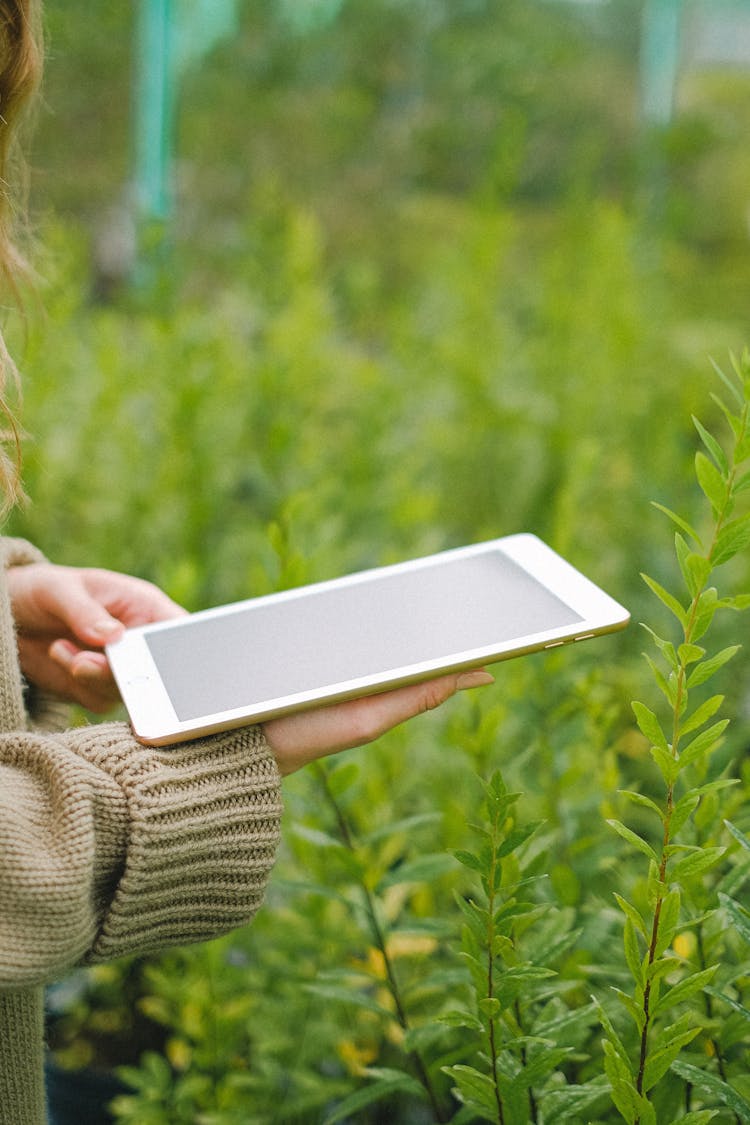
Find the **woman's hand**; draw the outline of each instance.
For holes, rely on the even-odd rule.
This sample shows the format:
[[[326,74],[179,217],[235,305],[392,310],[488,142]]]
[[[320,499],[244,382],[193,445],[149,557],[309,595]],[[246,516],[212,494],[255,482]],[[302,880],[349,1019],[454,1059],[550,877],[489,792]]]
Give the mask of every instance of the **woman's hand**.
[[[319,758],[347,749],[367,744],[406,720],[439,706],[458,691],[493,683],[493,677],[483,670],[448,675],[430,681],[359,699],[273,719],[264,724],[266,738],[284,776]]]
[[[102,648],[117,639],[126,628],[181,616],[185,612],[157,587],[146,581],[106,570],[72,568],[43,563],[10,567],[8,577],[12,609],[17,629],[21,669],[26,679],[37,687],[102,714],[118,702],[119,695]],[[370,742],[410,718],[439,706],[457,691],[493,682],[491,676],[483,670],[449,675],[417,685],[271,720],[265,724],[265,734],[284,776],[321,757]]]
[[[39,688],[81,705],[92,711],[104,713],[119,701],[119,695],[103,650],[105,644],[117,640],[125,628],[180,616],[185,612],[154,585],[143,580],[102,569],[82,569],[42,563],[9,567],[8,580],[13,615],[16,623],[21,669],[26,679]]]

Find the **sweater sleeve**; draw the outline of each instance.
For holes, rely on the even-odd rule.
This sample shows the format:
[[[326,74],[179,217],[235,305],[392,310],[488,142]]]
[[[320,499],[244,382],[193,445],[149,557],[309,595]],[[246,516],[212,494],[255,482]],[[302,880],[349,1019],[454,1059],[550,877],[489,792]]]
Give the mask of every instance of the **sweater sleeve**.
[[[49,981],[74,965],[208,939],[248,921],[261,904],[278,842],[281,805],[279,772],[258,726],[166,749],[145,747],[136,741],[125,723],[109,723],[48,735],[31,732],[0,734],[0,989]]]

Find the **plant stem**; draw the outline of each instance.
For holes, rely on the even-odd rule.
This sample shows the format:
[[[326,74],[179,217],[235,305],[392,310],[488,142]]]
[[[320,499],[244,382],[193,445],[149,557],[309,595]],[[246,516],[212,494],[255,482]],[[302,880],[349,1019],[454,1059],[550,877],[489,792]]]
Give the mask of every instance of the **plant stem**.
[[[687,664],[682,658],[679,665],[673,710],[673,734],[671,748],[672,757],[678,760],[683,706],[687,699]],[[645,1018],[640,1040],[639,1063],[636,1087],[638,1094],[642,1095],[648,1048],[648,1041],[651,1018],[650,1014],[651,980],[647,979],[644,989],[643,1010]],[[716,513],[711,545],[705,557],[707,562],[711,564],[722,528],[729,512],[736,478],[736,465],[732,465],[726,481],[726,491],[723,505]],[[671,822],[674,809],[674,782],[670,782],[667,790],[661,860],[659,868],[659,888],[665,884],[668,859],[667,850],[671,841]],[[660,890],[655,907],[648,953],[648,967],[652,966],[656,958],[663,898]],[[683,629],[685,645],[691,645],[700,599],[706,585],[693,596],[688,617]],[[748,421],[748,406],[746,403],[742,415],[741,433],[743,437],[747,431]],[[634,1125],[640,1125],[640,1114],[635,1120]]]
[[[374,943],[382,957],[388,987],[394,1003],[398,1023],[404,1032],[409,1032],[410,1026],[391,959],[388,952],[386,938],[378,917],[374,898],[364,881],[360,887]],[[315,768],[324,790],[326,798],[334,813],[342,840],[346,848],[353,854],[356,850],[356,846],[347,821],[330,787],[327,772],[321,763],[315,763]],[[436,1121],[441,1125],[449,1120],[444,1114],[425,1063],[419,1051],[414,1049],[408,1052],[413,1061],[418,1077],[426,1092]]]
[[[497,815],[493,820],[492,861],[487,888],[488,898],[487,951],[488,966],[487,977],[487,999],[494,999],[494,920],[495,886],[497,865],[496,848],[498,833]],[[495,1031],[495,1019],[490,1011],[488,1025],[488,1036],[490,1056],[490,1061],[499,1125],[505,1125],[504,1108],[499,1083],[497,1061],[497,1051]]]

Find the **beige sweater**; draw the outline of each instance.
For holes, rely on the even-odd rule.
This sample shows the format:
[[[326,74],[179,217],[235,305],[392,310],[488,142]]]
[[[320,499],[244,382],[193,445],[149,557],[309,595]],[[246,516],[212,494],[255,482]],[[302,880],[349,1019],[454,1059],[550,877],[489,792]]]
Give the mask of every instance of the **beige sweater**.
[[[5,579],[5,567],[36,561],[41,556],[21,540],[0,539],[0,1125],[40,1125],[44,1122],[42,985],[76,965],[207,939],[249,921],[261,903],[278,841],[281,809],[280,780],[276,764],[257,726],[168,749],[148,749],[135,741],[125,723],[111,723],[52,733],[60,708],[37,698],[32,717],[27,714]]]

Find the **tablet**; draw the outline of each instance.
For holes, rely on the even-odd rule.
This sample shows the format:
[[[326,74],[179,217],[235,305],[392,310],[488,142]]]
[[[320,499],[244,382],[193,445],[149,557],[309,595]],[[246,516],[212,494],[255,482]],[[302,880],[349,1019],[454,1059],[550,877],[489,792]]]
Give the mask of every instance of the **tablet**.
[[[624,627],[630,618],[626,610],[533,535],[520,534],[200,612],[179,619],[132,629],[105,651],[137,737],[147,744],[163,745],[329,703],[359,697],[459,670],[468,670],[525,653],[579,641]]]

